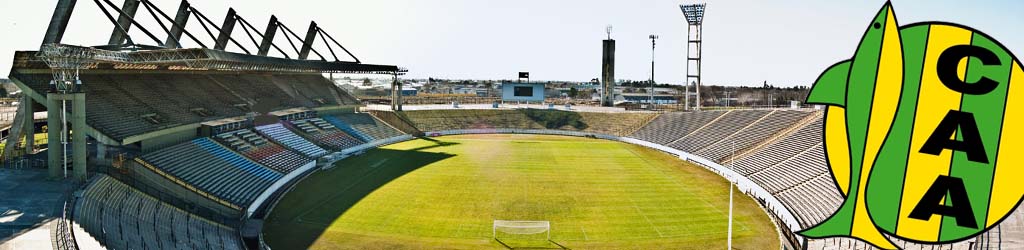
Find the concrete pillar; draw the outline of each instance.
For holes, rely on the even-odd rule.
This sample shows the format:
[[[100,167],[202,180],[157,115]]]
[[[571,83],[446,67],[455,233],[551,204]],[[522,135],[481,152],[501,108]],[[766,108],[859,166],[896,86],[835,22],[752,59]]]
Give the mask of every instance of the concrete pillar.
[[[394,75],[392,86],[392,98],[391,102],[393,111],[402,111],[402,83],[398,80],[397,75]]]
[[[106,159],[107,145],[102,143],[96,143],[96,150],[97,148],[96,155],[96,159],[101,161]]]
[[[85,182],[87,179],[87,142],[86,135],[87,133],[86,116],[85,93],[75,93],[70,95],[73,103],[71,119],[71,125],[74,130],[72,134],[73,170],[73,175],[76,180]]]
[[[26,93],[22,98],[20,106],[22,110],[22,114],[24,114],[26,119],[23,125],[22,132],[25,136],[26,141],[25,146],[25,153],[29,154],[33,153],[34,141],[35,137],[34,122],[34,112],[33,107],[34,101]]]
[[[47,164],[50,179],[60,179],[64,177],[63,172],[63,150],[61,142],[61,129],[63,125],[61,118],[61,94],[53,93],[47,93],[47,122],[48,146],[47,153],[48,159]]]

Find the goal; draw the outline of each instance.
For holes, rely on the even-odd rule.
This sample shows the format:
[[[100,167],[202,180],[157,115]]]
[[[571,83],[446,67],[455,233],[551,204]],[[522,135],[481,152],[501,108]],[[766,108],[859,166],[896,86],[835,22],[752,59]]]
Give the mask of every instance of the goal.
[[[494,220],[493,225],[493,238],[500,241],[499,236],[505,236],[520,239],[524,237],[541,237],[540,234],[543,234],[544,240],[550,241],[550,221],[518,221]]]

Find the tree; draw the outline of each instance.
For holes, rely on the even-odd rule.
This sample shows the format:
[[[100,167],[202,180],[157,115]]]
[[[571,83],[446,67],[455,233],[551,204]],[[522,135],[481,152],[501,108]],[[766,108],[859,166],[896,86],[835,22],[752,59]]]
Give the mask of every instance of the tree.
[[[363,86],[372,86],[372,81],[368,78],[364,78],[363,82]]]

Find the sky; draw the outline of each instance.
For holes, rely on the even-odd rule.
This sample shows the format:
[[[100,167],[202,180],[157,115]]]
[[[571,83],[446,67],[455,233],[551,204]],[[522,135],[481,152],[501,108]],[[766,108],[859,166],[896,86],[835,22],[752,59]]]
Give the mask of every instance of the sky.
[[[396,65],[409,69],[408,78],[491,79],[514,79],[521,70],[531,72],[532,80],[586,81],[600,76],[601,40],[606,39],[605,26],[613,25],[612,38],[617,40],[616,79],[646,80],[650,78],[651,44],[648,35],[657,34],[655,79],[660,83],[682,84],[685,78],[686,24],[678,5],[698,2],[673,0],[596,1],[592,0],[291,0],[194,0],[192,5],[219,24],[230,6],[261,31],[272,13],[301,36],[312,19],[365,63]],[[810,85],[827,66],[851,57],[863,32],[884,2],[880,0],[865,1],[724,0],[708,2],[704,23],[703,76],[705,85],[758,86],[764,81],[777,86]],[[894,9],[901,25],[927,21],[953,22],[973,27],[995,38],[1020,57],[1024,54],[1024,1],[1000,0],[965,1],[959,0],[894,0]],[[0,75],[8,75],[14,51],[38,49],[56,1],[0,0],[0,29],[4,34],[0,39]],[[89,46],[105,44],[114,27],[91,0],[79,0],[63,43]],[[166,36],[141,8],[136,16],[161,39]],[[150,0],[172,16],[178,5],[178,0]],[[213,43],[193,18],[189,28],[209,45]],[[155,44],[135,28],[131,36],[140,43]],[[236,28],[235,38],[250,48],[254,48],[241,31]],[[278,39],[277,44],[288,48],[287,41]],[[185,46],[198,47],[194,43],[185,41]],[[124,1],[113,0],[118,6]]]

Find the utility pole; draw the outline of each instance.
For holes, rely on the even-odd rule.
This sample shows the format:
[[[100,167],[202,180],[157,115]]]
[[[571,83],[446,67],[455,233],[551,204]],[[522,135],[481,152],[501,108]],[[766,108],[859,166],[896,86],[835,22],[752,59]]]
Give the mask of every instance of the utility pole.
[[[727,242],[727,250],[732,250],[733,216],[733,187],[734,183],[732,179],[728,179],[730,192],[729,195],[729,208]],[[733,141],[731,145],[731,157],[734,160],[730,162],[729,167],[730,170],[734,170],[733,166],[735,161],[735,141]]]
[[[730,96],[731,92],[729,91],[724,91],[726,96],[725,100],[726,102],[726,106],[727,108],[731,107],[730,104]]]
[[[650,107],[650,110],[654,110],[654,102],[655,80],[655,49],[656,41],[659,37],[653,34],[648,37],[650,38],[652,43],[651,66],[651,79],[650,81],[651,85],[650,94],[649,92],[650,99],[649,103]]]

